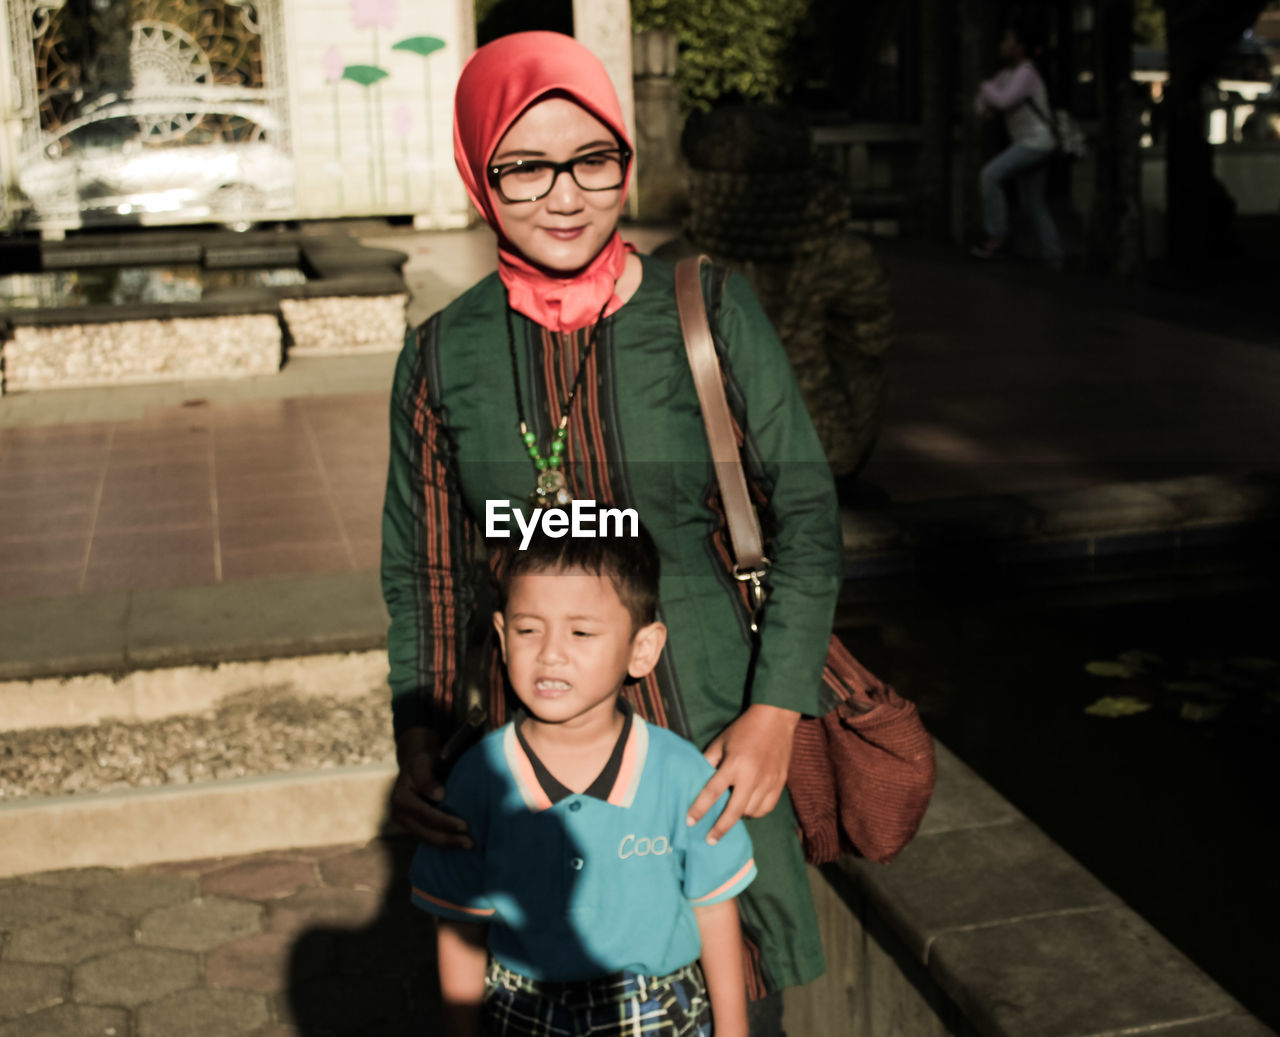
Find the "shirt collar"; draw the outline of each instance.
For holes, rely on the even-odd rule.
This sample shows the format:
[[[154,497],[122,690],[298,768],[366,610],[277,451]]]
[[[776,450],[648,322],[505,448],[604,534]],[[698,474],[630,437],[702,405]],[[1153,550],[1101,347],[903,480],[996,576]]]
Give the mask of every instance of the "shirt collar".
[[[632,805],[647,754],[648,742],[647,726],[624,699],[619,702],[627,717],[622,732],[601,775],[584,794],[602,800],[612,805],[627,808]],[[562,799],[577,795],[552,777],[518,732],[518,726],[527,714],[521,710],[507,726],[503,736],[503,753],[511,774],[528,808],[535,812],[547,809]]]

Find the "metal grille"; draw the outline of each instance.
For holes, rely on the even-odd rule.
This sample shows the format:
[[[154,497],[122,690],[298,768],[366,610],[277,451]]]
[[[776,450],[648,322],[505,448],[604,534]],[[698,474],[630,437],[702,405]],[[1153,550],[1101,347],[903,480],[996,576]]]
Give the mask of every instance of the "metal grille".
[[[127,0],[103,4],[47,0],[19,0],[6,5],[23,117],[18,167],[34,185],[38,176],[64,184],[60,191],[32,191],[33,222],[70,224],[84,218],[163,212],[165,219],[181,219],[183,204],[192,204],[194,218],[216,216],[226,206],[242,211],[288,208],[293,203],[283,23],[279,0]],[[160,149],[219,148],[245,168],[226,183],[182,193],[180,167],[195,161],[195,151],[171,164],[173,187],[164,186]],[[123,154],[142,150],[152,168],[143,177],[130,170]],[[87,171],[89,150],[100,155],[118,145],[122,155],[115,170],[98,158]],[[247,171],[272,166],[265,178]],[[253,181],[266,179],[270,187],[259,191]]]

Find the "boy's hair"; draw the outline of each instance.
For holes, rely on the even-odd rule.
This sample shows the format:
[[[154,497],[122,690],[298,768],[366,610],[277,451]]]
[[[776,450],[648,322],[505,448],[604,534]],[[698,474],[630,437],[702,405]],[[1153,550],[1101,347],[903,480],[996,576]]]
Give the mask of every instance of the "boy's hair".
[[[655,621],[659,594],[660,561],[656,545],[643,525],[637,524],[637,536],[549,537],[538,527],[524,550],[510,550],[498,581],[498,607],[505,608],[512,582],[520,575],[548,570],[579,569],[591,574],[607,577],[630,615],[634,631]]]

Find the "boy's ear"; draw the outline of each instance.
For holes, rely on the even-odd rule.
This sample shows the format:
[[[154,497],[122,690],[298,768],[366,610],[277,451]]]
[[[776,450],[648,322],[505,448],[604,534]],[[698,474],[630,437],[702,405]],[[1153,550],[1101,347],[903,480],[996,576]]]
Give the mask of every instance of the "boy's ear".
[[[627,674],[638,680],[651,672],[656,665],[667,638],[667,630],[663,623],[656,621],[639,629],[633,636]]]
[[[502,658],[504,663],[507,661],[506,645],[505,640],[505,619],[504,614],[500,611],[493,612],[493,624],[497,634]]]

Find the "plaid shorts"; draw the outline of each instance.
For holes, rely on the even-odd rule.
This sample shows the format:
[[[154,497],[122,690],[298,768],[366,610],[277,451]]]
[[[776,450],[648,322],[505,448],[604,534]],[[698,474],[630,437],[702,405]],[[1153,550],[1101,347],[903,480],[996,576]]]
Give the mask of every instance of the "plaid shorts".
[[[483,1015],[486,1037],[628,1037],[657,1034],[663,1037],[708,1037],[712,1034],[710,1005],[700,967],[694,962],[664,977],[649,977],[626,971],[588,981],[555,983],[531,980],[491,960],[487,976]]]

